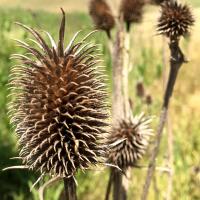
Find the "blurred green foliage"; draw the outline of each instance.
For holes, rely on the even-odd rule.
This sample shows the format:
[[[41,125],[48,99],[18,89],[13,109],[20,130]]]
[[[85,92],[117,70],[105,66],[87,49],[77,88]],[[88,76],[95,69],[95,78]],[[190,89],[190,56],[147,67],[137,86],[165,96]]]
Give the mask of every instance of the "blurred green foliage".
[[[0,102],[0,170],[8,166],[20,164],[15,160],[10,160],[9,158],[17,155],[17,151],[16,138],[10,125],[7,115],[7,96],[9,92],[7,85],[10,67],[16,63],[8,58],[13,53],[23,52],[16,45],[12,39],[16,39],[27,40],[28,35],[24,30],[14,24],[17,21],[38,29],[47,30],[56,38],[58,37],[58,30],[60,19],[59,15],[42,11],[35,11],[19,9],[1,9],[0,12]],[[199,180],[197,176],[197,170],[195,170],[199,164],[200,140],[199,134],[200,126],[197,122],[197,117],[193,115],[193,120],[188,120],[188,113],[180,113],[179,117],[175,112],[175,121],[178,122],[174,125],[175,145],[174,153],[175,161],[174,184],[173,199],[188,200],[196,200],[200,199],[199,188]],[[130,73],[130,88],[131,98],[135,97],[135,84],[137,80],[143,80],[146,88],[151,92],[154,101],[150,110],[138,99],[134,99],[135,111],[137,113],[143,110],[157,116],[159,112],[162,93],[162,89],[157,88],[157,84],[161,85],[162,71],[162,66],[161,49],[155,50],[156,43],[152,43],[149,47],[145,45],[146,42],[140,44],[136,43],[137,34],[134,39],[134,43],[139,50],[136,52],[133,51],[133,55],[136,60],[134,64],[134,68]],[[30,172],[17,170],[0,172],[0,200],[38,200],[37,185],[31,194],[29,189],[38,176]],[[80,172],[77,176],[78,184],[78,195],[80,200],[99,200],[104,198],[108,176],[108,170],[102,171],[97,171],[93,170],[84,174]],[[85,14],[79,13],[67,14],[66,43],[70,40],[74,33],[81,29],[83,30],[79,37],[84,35],[92,30],[91,19]],[[107,73],[109,77],[108,83],[109,89],[111,93],[111,60],[107,46],[108,42],[104,33],[98,32],[92,41],[102,44],[100,47],[104,59]],[[141,190],[146,171],[139,169],[134,169],[129,192],[130,198],[134,196],[138,200]],[[158,179],[158,187],[160,192],[155,195],[152,187],[150,199],[155,200],[157,195],[160,199],[165,195],[167,183],[167,175],[157,171]],[[60,183],[47,190],[46,195],[46,199],[51,200],[59,200],[64,186]],[[166,156],[166,133],[162,144],[161,155]],[[163,156],[158,157],[158,165],[165,165]],[[181,106],[181,101],[176,104],[176,110]],[[159,117],[155,117],[154,128],[156,125]],[[141,162],[147,163],[147,158]],[[139,30],[137,26],[135,33]]]

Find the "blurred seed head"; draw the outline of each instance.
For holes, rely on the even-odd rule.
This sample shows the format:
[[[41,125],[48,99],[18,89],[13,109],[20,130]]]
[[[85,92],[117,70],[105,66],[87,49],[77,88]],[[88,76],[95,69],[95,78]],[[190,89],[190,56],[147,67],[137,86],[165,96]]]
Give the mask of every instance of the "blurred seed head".
[[[55,176],[66,177],[73,176],[78,169],[86,169],[93,165],[104,162],[104,141],[106,134],[106,129],[107,125],[106,121],[108,117],[106,99],[107,98],[105,86],[103,82],[104,76],[98,65],[97,47],[94,45],[85,41],[87,37],[77,42],[75,40],[77,35],[71,40],[66,49],[64,47],[65,15],[63,10],[63,16],[60,28],[58,45],[48,32],[47,35],[49,37],[51,45],[48,45],[44,38],[35,30],[24,25],[20,24],[35,37],[34,43],[38,46],[19,41],[19,45],[28,52],[24,55],[16,54],[12,57],[19,59],[22,64],[14,66],[11,70],[11,79],[10,83],[11,87],[12,101],[10,106],[11,118],[11,122],[14,126],[19,140],[20,156],[24,165],[28,166],[29,169],[39,171],[43,174],[49,174]]]
[[[138,81],[136,85],[136,95],[141,98],[143,98],[145,96],[145,92],[144,85],[142,81]]]
[[[172,1],[170,0],[150,0],[150,3],[153,4],[158,5],[163,4],[161,3],[168,1]]]
[[[137,23],[141,22],[143,14],[143,9],[145,2],[144,0],[121,0],[120,11],[121,14],[125,22],[126,22],[127,30],[128,32],[130,29],[131,22],[132,23]]]
[[[150,129],[150,124],[152,120],[150,117],[147,117],[143,114],[140,115],[135,117],[134,118],[127,121],[123,120],[119,122],[118,126],[113,128],[109,141],[111,145],[111,149],[108,156],[110,162],[118,166],[122,169],[125,169],[129,167],[133,167],[140,158],[144,155],[149,143],[150,138],[153,134],[153,132],[151,128]]]
[[[115,20],[111,10],[109,6],[106,2],[107,1],[101,0],[91,0],[89,6],[89,12],[91,17],[92,17],[94,24],[96,28],[102,30],[106,32],[109,38],[111,38],[111,30],[115,25]]]
[[[153,101],[152,98],[153,97],[149,94],[147,94],[145,98],[145,101],[147,105],[151,105]]]
[[[183,5],[176,2],[178,1],[167,1],[162,4],[161,5],[161,9],[162,9],[158,24],[158,32],[170,38],[177,38],[181,36],[184,36],[189,33],[190,28],[194,23],[194,19],[189,7],[187,5]]]

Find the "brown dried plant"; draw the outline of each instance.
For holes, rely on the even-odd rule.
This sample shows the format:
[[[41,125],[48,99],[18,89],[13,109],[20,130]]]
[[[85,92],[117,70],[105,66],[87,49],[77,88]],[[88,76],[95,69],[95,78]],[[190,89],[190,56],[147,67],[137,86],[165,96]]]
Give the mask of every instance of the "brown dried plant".
[[[143,8],[145,4],[145,1],[143,0],[123,0],[121,1],[120,10],[120,14],[121,14],[123,18],[126,23],[127,31],[131,30],[130,29],[131,23],[136,23],[141,22],[143,14]]]
[[[170,71],[168,80],[167,85],[163,99],[162,110],[160,116],[160,121],[158,127],[155,143],[151,158],[149,163],[148,170],[144,186],[142,195],[141,200],[146,200],[148,196],[149,189],[153,175],[155,169],[156,159],[158,155],[163,131],[167,118],[170,101],[170,99],[172,96],[174,88],[177,78],[179,70],[186,61],[185,57],[181,50],[179,46],[180,37],[185,35],[189,33],[191,27],[194,23],[194,19],[189,7],[185,5],[180,4],[175,1],[164,2],[161,6],[161,16],[158,23],[158,32],[163,35],[169,38],[169,47],[171,55],[170,62]]]
[[[12,100],[10,106],[11,123],[14,125],[18,140],[20,150],[19,155],[23,165],[13,168],[25,168],[35,171],[40,172],[41,176],[49,175],[55,179],[57,177],[67,179],[74,176],[78,169],[84,170],[105,162],[105,140],[107,133],[107,127],[108,112],[106,88],[104,82],[105,75],[99,64],[98,50],[96,45],[86,42],[91,33],[81,40],[76,43],[77,33],[66,48],[64,46],[65,24],[65,12],[62,10],[63,15],[60,27],[58,44],[55,42],[49,33],[47,33],[51,44],[50,46],[38,31],[25,25],[17,23],[27,31],[32,34],[35,39],[32,44],[17,40],[19,46],[26,50],[26,54],[15,54],[11,57],[20,60],[20,64],[14,66],[11,70],[11,77],[10,84]],[[35,43],[37,47],[33,47]]]
[[[107,34],[108,38],[111,38],[111,30],[115,25],[115,20],[111,10],[109,6],[106,2],[107,1],[101,0],[91,0],[89,6],[89,12],[91,17],[92,17],[95,27],[96,28],[105,31]]]

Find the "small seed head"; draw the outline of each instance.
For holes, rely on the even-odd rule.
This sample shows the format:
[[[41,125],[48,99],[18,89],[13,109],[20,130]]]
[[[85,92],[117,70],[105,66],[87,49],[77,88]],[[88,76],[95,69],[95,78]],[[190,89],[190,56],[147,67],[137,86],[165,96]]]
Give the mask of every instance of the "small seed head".
[[[143,82],[139,81],[138,81],[136,85],[136,95],[141,98],[143,98],[145,94],[145,91]]]
[[[147,117],[144,116],[144,114],[140,114],[142,115],[137,116],[133,119],[128,120],[130,121],[122,120],[118,125],[118,126],[113,128],[112,133],[109,140],[111,145],[111,149],[109,153],[109,161],[114,164],[118,166],[122,169],[125,169],[129,167],[133,167],[140,158],[144,155],[146,150],[148,146],[150,137],[153,135],[152,129],[150,128],[151,118]],[[112,145],[112,144],[116,144],[117,145]]]
[[[179,38],[180,36],[184,36],[189,33],[190,28],[194,23],[194,19],[189,7],[187,5],[183,5],[178,3],[175,1],[167,1],[162,4],[161,5],[162,10],[161,15],[159,19],[158,26],[158,32],[170,38]]]
[[[110,33],[111,29],[115,26],[115,21],[111,10],[109,6],[106,2],[107,1],[101,0],[92,0],[90,1],[89,10],[90,16],[92,17],[94,24],[96,28],[101,30],[106,31],[107,34],[109,38],[111,37]]]
[[[123,0],[121,1],[120,10],[121,15],[122,13],[123,18],[127,25],[127,30],[129,31],[131,23],[137,23],[141,22],[143,13],[143,9],[145,2],[144,0]]]

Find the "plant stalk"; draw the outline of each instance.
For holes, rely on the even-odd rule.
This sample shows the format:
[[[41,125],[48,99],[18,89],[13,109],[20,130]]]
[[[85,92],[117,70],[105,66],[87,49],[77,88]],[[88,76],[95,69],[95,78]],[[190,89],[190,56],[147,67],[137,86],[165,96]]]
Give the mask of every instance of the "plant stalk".
[[[76,189],[76,184],[73,178],[74,177],[69,177],[71,178],[63,178],[64,182],[65,196],[66,200],[77,200]]]
[[[121,17],[118,22],[117,27],[117,33],[113,51],[113,100],[112,107],[113,125],[115,126],[122,119],[128,119],[130,111],[129,107],[130,107],[129,103],[128,94],[128,79],[129,57],[129,48],[130,44],[129,39],[129,34],[125,35],[125,29],[124,25],[123,18]],[[128,185],[127,181],[122,181],[127,177],[124,177],[122,173],[118,170],[114,169],[111,169],[112,178],[110,181],[113,183],[109,183],[108,186],[106,196],[106,200],[108,200],[110,192],[110,188],[109,187],[113,186],[113,200],[126,200],[126,196]],[[123,172],[126,173],[126,171]]]
[[[122,101],[120,106],[122,107],[122,112],[118,114],[120,114],[120,115],[117,120],[122,119],[129,119],[130,115],[129,95],[128,94],[128,82],[129,62],[130,40],[130,36],[128,32],[125,31],[124,23],[122,19],[123,18],[121,18],[119,26],[119,32],[121,37],[120,40],[121,53],[120,51],[121,57],[121,67],[120,65],[121,71],[120,78],[121,84],[121,88],[120,88],[122,96]],[[127,200],[128,181],[124,175],[119,171],[118,170],[114,170],[113,174],[113,200]],[[127,174],[127,170],[123,170],[123,173]],[[118,59],[117,57],[114,59]]]
[[[109,177],[108,185],[107,186],[105,200],[109,200],[109,198],[110,194],[113,181],[113,170],[111,169]]]
[[[174,159],[173,152],[174,148],[173,147],[173,133],[171,121],[168,113],[167,124],[168,141],[168,157],[167,161],[168,163],[168,167],[171,169],[169,173],[168,174],[168,185],[167,189],[166,198],[164,199],[169,200],[173,199],[172,198],[173,184],[173,174],[174,168],[173,163]]]
[[[174,162],[173,151],[174,147],[173,146],[173,133],[171,120],[170,115],[170,113],[168,113],[167,120],[166,130],[167,134],[167,139],[168,153],[166,163],[167,161],[166,166],[170,168],[170,170],[168,174],[168,184],[167,188],[166,195],[165,199],[167,200],[171,200],[172,196],[173,184],[173,160]],[[163,89],[165,89],[167,80],[167,76],[166,74],[167,70],[167,66],[166,43],[166,39],[163,35],[163,49],[162,53],[163,63]],[[155,194],[159,194],[159,192],[157,191],[155,191]],[[156,177],[153,178],[156,179]]]
[[[163,131],[166,122],[169,104],[170,103],[170,99],[173,93],[173,91],[178,74],[180,68],[185,61],[184,55],[183,54],[179,46],[179,39],[175,38],[176,39],[172,38],[171,37],[169,46],[171,55],[170,64],[170,72],[166,90],[165,91],[163,102],[162,109],[160,116],[160,120],[157,131],[157,135],[155,141],[154,147],[148,167],[147,175],[145,181],[141,198],[141,200],[146,200],[148,196],[149,188],[151,183],[152,177],[154,173],[156,164],[156,159],[158,155]]]

